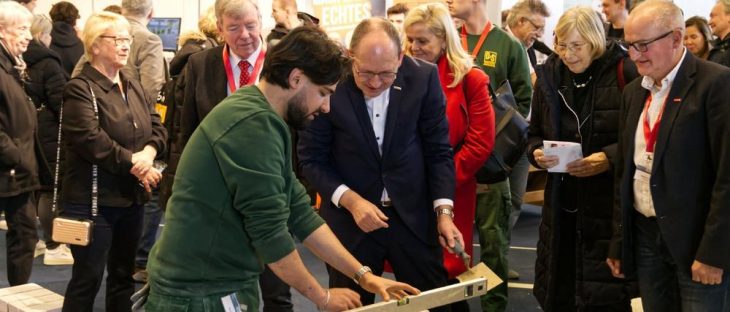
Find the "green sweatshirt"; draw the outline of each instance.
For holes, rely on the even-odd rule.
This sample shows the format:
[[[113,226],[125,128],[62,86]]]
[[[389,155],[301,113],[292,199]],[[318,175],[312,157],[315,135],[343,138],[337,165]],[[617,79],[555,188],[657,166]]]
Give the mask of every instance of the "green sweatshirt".
[[[289,231],[302,240],[325,223],[310,207],[310,199],[292,171],[290,135],[287,125],[273,110],[257,87],[247,87],[241,89],[221,102],[203,121],[191,137],[184,150],[178,167],[172,194],[167,207],[165,225],[160,238],[151,251],[147,267],[151,289],[155,293],[178,297],[197,297],[237,292],[241,301],[245,302],[250,310],[258,311],[258,295],[257,280],[265,264],[275,262],[295,250],[295,243]]]
[[[531,105],[532,89],[528,56],[522,44],[514,38],[498,27],[494,26],[488,35],[475,60],[475,65],[481,67],[489,77],[491,86],[496,90],[504,80],[509,80],[515,98],[518,106],[518,110],[523,116],[527,116]],[[468,33],[467,40],[469,54],[473,50],[479,40],[481,34],[472,35]]]

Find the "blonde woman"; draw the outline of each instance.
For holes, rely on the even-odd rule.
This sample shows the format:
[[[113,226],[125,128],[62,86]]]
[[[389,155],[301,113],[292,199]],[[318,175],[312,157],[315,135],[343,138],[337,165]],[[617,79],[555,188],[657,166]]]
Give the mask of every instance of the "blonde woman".
[[[155,157],[165,149],[166,133],[154,108],[147,101],[142,87],[138,81],[119,72],[126,65],[132,40],[129,22],[119,14],[102,12],[90,16],[85,24],[83,40],[87,61],[78,76],[70,81],[65,89],[62,125],[66,150],[65,173],[62,188],[63,217],[94,220],[93,239],[87,246],[71,246],[74,262],[72,276],[66,290],[63,311],[92,311],[95,297],[101,285],[105,267],[108,273],[106,281],[106,311],[129,311],[131,307],[130,297],[134,290],[133,274],[135,253],[143,222],[143,204],[150,189],[160,181],[161,173],[152,168]],[[91,193],[94,180],[98,186],[98,194]],[[94,209],[92,197],[98,198],[98,207]]]
[[[29,80],[26,84],[26,91],[33,101],[38,112],[38,135],[44,156],[51,170],[56,168],[57,137],[59,124],[59,112],[62,101],[63,89],[68,80],[68,75],[63,68],[60,56],[54,51],[49,48],[51,40],[52,22],[50,18],[36,14],[30,27],[33,38],[23,56],[28,68]],[[51,239],[53,215],[51,209],[53,190],[53,175],[43,178],[41,191],[37,193],[38,199],[38,205],[37,209],[44,235],[42,238],[45,242],[44,265],[69,265],[74,263],[71,253],[67,246],[58,244]]]
[[[437,64],[440,83],[447,100],[446,113],[449,124],[449,141],[455,152],[454,157],[456,177],[456,187],[454,199],[454,222],[463,235],[467,254],[472,255],[472,234],[476,202],[476,181],[475,174],[490,155],[494,142],[494,115],[487,87],[490,79],[484,72],[473,66],[472,58],[462,48],[447,7],[439,3],[418,6],[410,10],[404,21],[404,28],[406,36],[406,53],[414,57]],[[466,270],[462,261],[454,253],[444,252],[444,264],[451,279]]]
[[[594,10],[588,7],[574,7],[561,16],[555,29],[555,52],[539,70],[532,102],[532,114],[528,137],[528,157],[534,166],[547,169],[554,167],[561,161],[558,157],[545,155],[543,140],[567,141],[580,144],[583,158],[567,163],[567,173],[552,172],[548,174],[537,252],[534,293],[544,311],[631,311],[630,302],[632,294],[626,280],[614,278],[604,261],[609,251],[608,244],[612,234],[612,216],[614,181],[614,169],[619,164],[615,163],[619,128],[619,112],[623,86],[638,76],[634,64],[629,60],[625,51],[612,41],[607,45],[601,20]]]

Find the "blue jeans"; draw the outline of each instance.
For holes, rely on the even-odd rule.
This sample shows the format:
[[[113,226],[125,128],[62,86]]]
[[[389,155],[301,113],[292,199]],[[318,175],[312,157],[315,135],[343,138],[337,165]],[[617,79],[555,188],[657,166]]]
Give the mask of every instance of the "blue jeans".
[[[130,297],[134,291],[134,282],[132,278],[134,267],[134,256],[141,231],[143,214],[142,205],[133,205],[129,207],[112,207],[100,206],[98,216],[93,218],[94,224],[91,243],[86,246],[70,245],[74,261],[71,278],[66,289],[63,311],[73,312],[92,311],[95,298],[101,285],[105,268],[108,274],[106,282],[106,311],[130,311],[131,307]],[[70,218],[85,219],[91,219],[90,206],[65,203],[62,216]]]
[[[644,312],[669,312],[673,311],[690,312],[730,312],[730,301],[729,284],[730,272],[724,272],[721,285],[705,285],[692,281],[690,267],[679,267],[674,261],[659,230],[656,218],[647,218],[637,214],[635,225],[635,250],[638,280]]]
[[[137,268],[146,268],[149,253],[157,238],[157,234],[163,214],[163,210],[158,206],[158,191],[153,189],[151,200],[144,204],[144,221],[141,235],[135,257],[135,264]]]

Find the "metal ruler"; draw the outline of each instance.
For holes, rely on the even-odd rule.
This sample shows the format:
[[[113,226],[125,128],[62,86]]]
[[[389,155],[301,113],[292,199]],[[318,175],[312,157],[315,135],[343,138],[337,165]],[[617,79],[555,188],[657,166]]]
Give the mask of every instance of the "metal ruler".
[[[434,289],[420,293],[419,295],[409,296],[400,300],[393,300],[386,302],[381,302],[365,306],[348,311],[355,312],[373,311],[384,312],[396,311],[399,312],[418,312],[460,301],[481,296],[487,293],[487,281],[484,277]]]

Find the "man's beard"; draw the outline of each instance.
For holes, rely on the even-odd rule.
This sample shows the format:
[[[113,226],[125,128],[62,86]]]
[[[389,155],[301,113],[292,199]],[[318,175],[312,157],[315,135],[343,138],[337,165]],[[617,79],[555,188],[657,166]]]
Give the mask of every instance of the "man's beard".
[[[302,130],[308,126],[310,122],[307,117],[309,116],[305,102],[305,98],[303,90],[298,92],[290,99],[287,102],[286,120],[287,124],[296,130]]]

